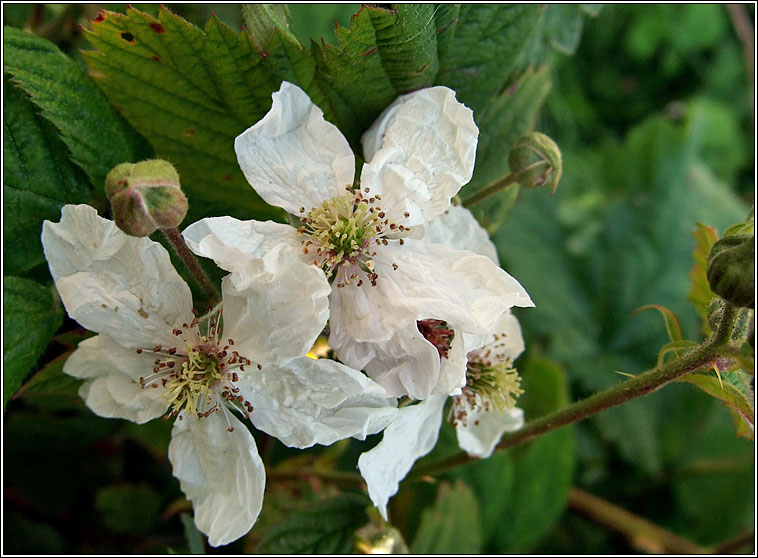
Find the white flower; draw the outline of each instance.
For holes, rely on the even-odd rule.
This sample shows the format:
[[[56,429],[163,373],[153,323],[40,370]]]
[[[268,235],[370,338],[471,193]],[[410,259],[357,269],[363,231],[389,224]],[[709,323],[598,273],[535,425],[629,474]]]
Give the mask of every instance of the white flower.
[[[244,535],[256,521],[262,505],[266,475],[252,435],[232,411],[237,411],[259,428],[294,448],[329,443],[351,436],[362,438],[383,428],[398,413],[383,389],[359,372],[335,362],[304,357],[325,324],[328,314],[328,290],[318,269],[294,271],[295,252],[281,245],[246,267],[244,275],[231,274],[222,281],[223,305],[199,320],[193,313],[191,291],[172,266],[166,249],[147,238],[128,237],[110,221],[100,218],[91,206],[64,206],[60,223],[44,222],[42,241],[53,278],[69,316],[99,335],[82,342],[63,367],[66,373],[85,380],[79,392],[89,407],[100,416],[121,418],[141,423],[163,415],[176,415],[169,452],[174,474],[195,510],[195,522],[213,546],[226,544]],[[303,288],[310,296],[291,296]]]
[[[355,160],[346,140],[299,87],[285,82],[274,96],[270,113],[236,139],[235,147],[241,168],[250,183],[265,201],[301,218],[299,229],[279,223],[241,222],[227,217],[207,219],[193,224],[183,234],[196,253],[215,258],[218,265],[232,272],[276,246],[285,245],[298,250],[300,269],[309,266],[322,270],[324,284],[331,283],[329,343],[342,361],[355,368],[364,370],[392,394],[425,398],[437,387],[440,376],[440,360],[436,349],[418,332],[417,321],[428,319],[445,320],[457,333],[477,336],[480,344],[502,313],[513,306],[533,306],[528,295],[516,280],[481,255],[420,240],[414,230],[448,210],[451,198],[472,177],[478,132],[470,110],[457,101],[453,91],[445,87],[431,87],[402,96],[389,106],[363,138],[364,163],[359,188],[353,189]],[[458,389],[465,379],[459,376],[450,389]]]
[[[523,411],[515,407],[515,400],[521,393],[519,377],[511,364],[525,349],[518,320],[508,310],[501,315],[484,345],[474,336],[460,334],[441,320],[424,320],[419,323],[419,329],[427,340],[436,348],[442,369],[440,383],[450,388],[462,373],[465,378],[465,386],[453,395],[448,420],[455,427],[459,446],[470,455],[481,458],[489,457],[504,432],[518,430],[523,424]],[[367,484],[371,499],[386,519],[386,508],[389,498],[397,492],[399,483],[411,469],[416,460],[430,452],[437,442],[447,396],[446,391],[436,390],[429,398],[416,404],[400,408],[397,418],[385,429],[382,441],[371,450],[362,454],[359,459],[359,468]],[[497,265],[498,260],[495,246],[470,212],[462,207],[454,206],[425,226],[424,237],[427,242],[446,244],[461,249],[471,249],[487,257]]]

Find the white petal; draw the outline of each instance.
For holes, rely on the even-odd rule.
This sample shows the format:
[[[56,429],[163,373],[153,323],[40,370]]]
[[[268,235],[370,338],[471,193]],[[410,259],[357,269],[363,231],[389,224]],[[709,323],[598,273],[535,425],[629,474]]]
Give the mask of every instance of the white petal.
[[[499,264],[496,248],[486,231],[478,222],[469,210],[461,206],[451,205],[449,209],[431,221],[424,225],[425,233],[423,238],[426,242],[444,244],[452,248],[463,250],[469,250],[487,257],[497,265]]]
[[[368,163],[364,165],[361,177],[362,186],[370,188],[372,193],[381,195],[383,210],[395,220],[400,220],[405,211],[411,215],[404,223],[413,226],[429,221],[446,210],[450,204],[450,199],[472,178],[478,133],[471,110],[455,100],[455,92],[446,87],[439,86],[420,90],[398,98],[379,118],[363,138],[364,155]]]
[[[98,335],[82,342],[66,361],[63,368],[64,372],[72,376],[86,380],[79,390],[80,395],[90,409],[100,416],[110,418],[120,418],[139,423],[143,423],[163,415],[167,409],[167,401],[162,397],[163,389],[142,388],[139,382],[140,376],[146,376],[151,373],[153,365],[153,356],[146,354],[138,355],[134,349],[122,348],[106,335]]]
[[[306,355],[326,324],[329,314],[328,299],[331,289],[323,272],[313,265],[303,266],[297,253],[289,246],[279,245],[259,259],[250,260],[247,266],[224,278],[222,285],[224,308],[224,337],[233,338],[239,353],[258,363],[280,363]]]
[[[446,358],[441,358],[441,366],[439,379],[433,390],[434,394],[447,395],[456,395],[461,393],[461,388],[466,384],[466,372],[468,360],[468,354],[472,349],[481,347],[485,336],[460,332],[455,334]]]
[[[446,321],[456,332],[486,334],[490,332],[503,312],[514,306],[530,307],[534,305],[523,287],[512,277],[485,257],[466,250],[458,250],[439,244],[431,244],[413,239],[407,239],[404,246],[388,246],[374,259],[377,269],[381,269],[379,281],[393,281],[402,292],[402,302],[414,308],[418,319],[434,318]],[[390,262],[398,266],[397,271],[388,266]]]
[[[184,230],[182,234],[189,248],[197,255],[213,259],[218,266],[228,271],[233,271],[245,265],[252,258],[260,258],[280,245],[286,245],[296,249],[302,249],[295,229],[291,226],[271,221],[261,222],[252,220],[244,221],[227,216],[221,217],[206,218],[194,223]]]
[[[484,351],[491,347],[496,347],[495,355],[488,358],[496,362],[508,360],[514,361],[524,352],[525,346],[519,322],[517,318],[508,310],[498,320],[482,349]],[[473,351],[468,357],[476,360],[477,351]]]
[[[301,206],[307,211],[320,205],[323,201],[344,193],[344,187],[352,185],[355,171],[354,157],[347,141],[335,126],[325,120],[322,112],[299,87],[283,81],[279,92],[273,94],[272,108],[265,117],[235,139],[235,149],[240,166],[248,181],[262,198],[268,203],[282,208],[294,215],[298,215]]]
[[[492,454],[503,433],[515,431],[521,428],[524,423],[523,409],[517,408],[501,411],[503,412],[491,411],[468,412],[466,427],[461,422],[457,425],[456,430],[459,446],[471,456],[486,458]]]
[[[192,299],[190,289],[172,266],[168,253],[161,245],[148,239],[128,236],[115,226],[114,222],[99,217],[95,209],[87,205],[68,205],[63,208],[61,221],[57,224],[46,220],[43,225],[42,241],[52,276],[69,315],[87,329],[108,335],[124,347],[145,347],[172,341],[171,332],[175,326],[191,318]]]
[[[384,431],[382,441],[370,451],[361,454],[358,461],[359,470],[366,481],[370,498],[386,520],[387,512],[386,508],[390,497],[396,493],[400,482],[412,468],[416,460],[430,452],[436,444],[442,419],[442,412],[446,400],[446,396],[433,396],[415,405],[399,408],[397,417]]]
[[[265,471],[253,438],[245,426],[231,414],[227,415],[234,429],[233,433],[228,431],[228,425],[221,413],[216,412],[206,419],[185,413],[182,420],[175,421],[168,453],[174,474],[180,481],[181,488],[194,507],[196,524],[199,530],[208,535],[210,543],[213,547],[230,543],[244,535],[252,528],[261,510],[265,485]]]
[[[365,370],[370,377],[385,388],[389,394],[396,397],[408,395],[416,399],[425,399],[437,385],[440,372],[440,358],[437,349],[425,339],[418,330],[414,319],[413,324],[402,330],[395,332],[388,341],[364,342],[355,341],[343,331],[338,331],[332,326],[329,343],[335,350],[342,361],[356,368]]]
[[[252,404],[254,408],[251,419],[257,428],[274,436],[290,447],[306,448],[316,444],[329,445],[336,441],[350,437],[362,439],[385,428],[396,416],[395,400],[380,386],[359,372],[341,364],[327,359],[314,360],[309,358],[300,358],[281,366],[267,365],[260,371],[255,370],[241,377],[239,385],[241,392]]]

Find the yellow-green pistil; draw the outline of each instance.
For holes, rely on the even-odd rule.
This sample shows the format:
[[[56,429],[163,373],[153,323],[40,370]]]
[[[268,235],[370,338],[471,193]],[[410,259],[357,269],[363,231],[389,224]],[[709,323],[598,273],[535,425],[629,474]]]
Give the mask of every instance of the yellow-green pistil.
[[[184,323],[181,329],[174,329],[173,334],[184,341],[182,350],[176,347],[166,348],[159,345],[151,349],[137,349],[138,354],[151,353],[157,356],[151,375],[140,378],[141,387],[164,388],[163,396],[169,407],[166,417],[178,415],[181,421],[184,412],[205,418],[218,411],[226,413],[228,405],[239,411],[247,418],[253,410],[251,403],[245,399],[235,385],[239,380],[238,370],[243,373],[251,361],[231,348],[234,344],[233,339],[221,340],[221,320],[222,310],[218,309],[209,319],[207,336],[199,333],[199,320],[195,317],[190,324]],[[229,421],[229,431],[235,430]]]
[[[348,193],[324,201],[320,206],[312,208],[301,220],[302,225],[297,231],[305,238],[301,241],[304,253],[313,256],[313,264],[322,268],[329,279],[336,278],[338,288],[353,283],[357,286],[362,286],[365,278],[374,286],[377,278],[373,259],[376,255],[374,248],[381,245],[388,245],[387,235],[408,232],[410,228],[391,222],[381,207],[374,205],[382,199],[378,195],[370,196],[368,187],[363,190],[346,187]],[[300,209],[301,214],[305,214],[305,208]],[[404,244],[403,240],[399,238],[399,243]]]

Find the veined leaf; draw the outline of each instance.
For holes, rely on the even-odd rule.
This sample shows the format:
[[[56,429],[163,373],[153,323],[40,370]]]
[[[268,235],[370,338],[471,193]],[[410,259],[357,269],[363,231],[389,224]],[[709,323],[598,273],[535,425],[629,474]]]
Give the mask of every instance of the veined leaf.
[[[122,162],[148,158],[152,152],[149,146],[118,114],[108,103],[104,95],[77,65],[48,40],[6,26],[4,33],[4,71],[9,73],[17,84],[31,97],[31,101],[41,109],[41,114],[57,127],[63,141],[70,150],[72,160],[86,172],[96,188],[103,188],[105,176],[113,167]]]
[[[238,165],[233,145],[234,138],[261,118],[270,109],[272,92],[277,90],[281,81],[265,58],[258,55],[248,34],[236,34],[213,15],[202,31],[161,6],[157,18],[129,7],[126,15],[102,11],[85,34],[96,50],[84,52],[92,76],[131,124],[150,140],[159,156],[171,161],[177,168],[188,196],[193,218],[207,214],[210,208],[204,202],[214,202],[235,216],[264,218],[280,216],[281,212],[266,205],[247,183]]]
[[[3,371],[4,406],[21,385],[26,375],[41,356],[54,332],[60,327],[63,317],[63,310],[51,291],[32,280],[15,277],[5,276],[3,287],[4,301],[3,308],[5,333],[3,343],[4,348]]]
[[[354,534],[357,529],[368,523],[366,509],[371,503],[365,496],[354,493],[346,493],[292,511],[285,519],[271,528],[256,549],[257,553],[292,554],[300,553],[315,554],[353,553]]]
[[[4,217],[3,221],[5,269],[8,274],[20,274],[45,261],[40,239],[42,223],[45,219],[58,220],[60,216],[60,208],[67,203],[83,203],[89,199],[90,189],[88,177],[70,161],[67,148],[61,141],[55,128],[38,114],[33,104],[21,89],[12,85],[4,75],[5,96],[3,128],[4,138],[3,152],[4,158]]]
[[[482,541],[479,514],[479,507],[475,493],[460,479],[453,485],[446,482],[440,485],[436,502],[423,511],[419,528],[411,547],[411,552],[418,555],[441,554],[472,554],[480,552]]]
[[[722,379],[710,374],[696,373],[683,376],[676,381],[692,383],[710,395],[722,401],[729,409],[735,419],[739,435],[752,439],[754,435],[754,409],[752,401],[755,395],[749,396],[743,391],[747,387],[748,394],[752,392],[744,377],[745,372],[734,372],[727,374],[722,374]],[[733,383],[735,380],[741,383],[742,391]]]

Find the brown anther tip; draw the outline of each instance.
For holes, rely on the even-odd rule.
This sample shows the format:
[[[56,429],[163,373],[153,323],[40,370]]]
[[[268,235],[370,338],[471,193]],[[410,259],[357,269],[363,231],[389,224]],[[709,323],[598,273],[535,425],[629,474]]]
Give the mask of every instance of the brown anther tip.
[[[231,433],[232,432],[233,432],[235,428],[233,426],[229,426],[227,430]]]
[[[143,352],[144,351],[140,348],[139,348],[135,350],[137,354],[142,354]]]
[[[257,366],[258,370],[262,370],[262,366],[261,364],[257,364]]]

